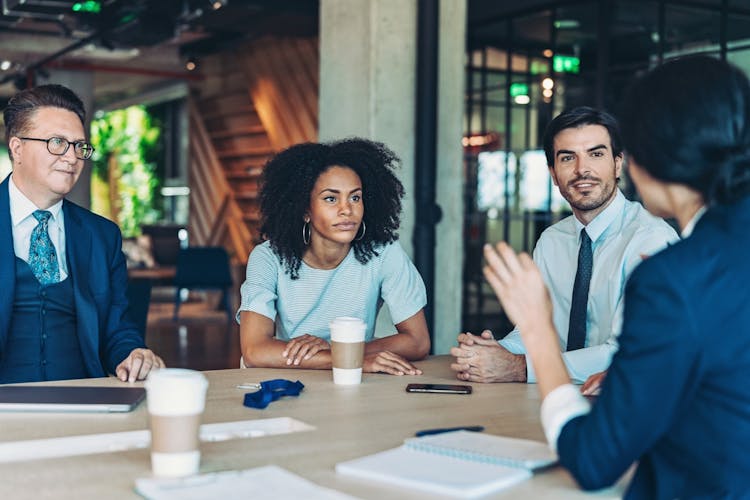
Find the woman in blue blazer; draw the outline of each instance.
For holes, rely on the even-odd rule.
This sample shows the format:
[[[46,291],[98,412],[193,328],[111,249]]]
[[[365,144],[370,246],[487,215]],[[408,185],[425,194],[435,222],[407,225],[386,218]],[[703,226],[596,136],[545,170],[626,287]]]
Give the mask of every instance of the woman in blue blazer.
[[[486,250],[486,276],[513,322],[518,324],[536,372],[542,398],[542,420],[550,446],[558,451],[560,461],[584,489],[598,489],[612,484],[636,461],[638,467],[625,495],[629,498],[744,498],[750,494],[750,265],[750,82],[740,70],[720,60],[703,56],[674,60],[654,69],[634,84],[623,107],[622,130],[632,178],[647,208],[656,215],[676,218],[684,239],[640,264],[627,283],[620,349],[614,358],[597,402],[591,407],[570,382],[561,359],[548,294],[528,254],[516,255],[504,242]]]

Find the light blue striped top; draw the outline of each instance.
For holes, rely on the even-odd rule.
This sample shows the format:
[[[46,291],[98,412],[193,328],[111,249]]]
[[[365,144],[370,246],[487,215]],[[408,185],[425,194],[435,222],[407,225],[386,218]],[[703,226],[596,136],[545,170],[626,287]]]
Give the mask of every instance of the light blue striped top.
[[[252,311],[276,321],[276,338],[286,340],[307,334],[330,340],[329,323],[333,318],[341,316],[359,317],[367,324],[366,341],[373,338],[376,316],[383,301],[388,306],[393,322],[397,324],[409,318],[421,310],[426,304],[426,292],[422,278],[398,242],[376,248],[379,253],[363,265],[355,257],[353,248],[336,268],[328,270],[314,269],[301,262],[298,280],[292,280],[267,241],[254,248],[248,260],[246,278],[241,287],[242,302],[239,311]]]

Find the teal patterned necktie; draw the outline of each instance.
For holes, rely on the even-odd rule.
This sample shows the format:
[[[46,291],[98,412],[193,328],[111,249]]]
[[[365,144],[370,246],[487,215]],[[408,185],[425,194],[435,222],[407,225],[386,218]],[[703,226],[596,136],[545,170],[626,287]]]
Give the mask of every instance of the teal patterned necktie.
[[[38,223],[31,233],[29,255],[28,263],[34,275],[42,285],[46,285],[56,283],[60,281],[59,267],[55,248],[48,234],[48,222],[51,215],[50,211],[38,210],[32,214]]]

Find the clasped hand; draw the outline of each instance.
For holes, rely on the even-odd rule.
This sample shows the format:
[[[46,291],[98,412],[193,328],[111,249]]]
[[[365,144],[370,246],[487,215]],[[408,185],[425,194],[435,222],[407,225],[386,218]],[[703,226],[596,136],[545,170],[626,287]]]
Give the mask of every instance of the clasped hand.
[[[486,383],[493,382],[526,382],[526,369],[525,358],[521,355],[513,354],[499,344],[489,330],[484,330],[479,337],[469,332],[462,333],[457,337],[458,347],[451,347],[450,354],[455,357],[455,362],[451,364],[451,369],[455,371],[458,379],[466,381]]]

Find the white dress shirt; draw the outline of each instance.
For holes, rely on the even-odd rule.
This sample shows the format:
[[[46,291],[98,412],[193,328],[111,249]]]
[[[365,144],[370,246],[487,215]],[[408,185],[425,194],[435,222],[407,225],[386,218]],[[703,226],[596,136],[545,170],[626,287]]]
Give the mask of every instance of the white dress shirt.
[[[13,238],[15,255],[28,263],[31,233],[38,224],[32,213],[40,209],[17,188],[12,175],[8,184]],[[48,224],[48,232],[56,251],[60,273],[60,281],[65,280],[68,275],[67,260],[65,256],[65,235],[64,216],[62,208],[63,201],[61,200],[47,209],[51,214]]]
[[[549,290],[553,306],[553,321],[558,334],[564,361],[572,380],[581,384],[591,375],[607,368],[615,352],[622,319],[623,295],[627,278],[642,259],[657,252],[678,238],[677,234],[666,222],[649,214],[640,203],[628,201],[618,189],[614,200],[594,219],[585,228],[592,242],[593,266],[587,305],[587,334],[584,349],[566,352],[570,308],[576,272],[581,230],[585,226],[574,216],[568,217],[543,231],[532,256]],[[516,327],[499,344],[515,354],[526,354],[519,331]],[[527,382],[537,382],[534,370],[527,356]]]

